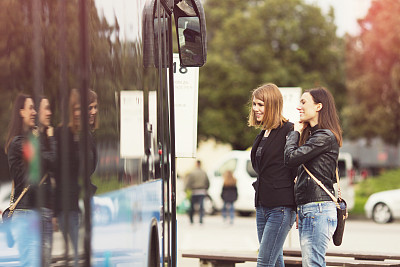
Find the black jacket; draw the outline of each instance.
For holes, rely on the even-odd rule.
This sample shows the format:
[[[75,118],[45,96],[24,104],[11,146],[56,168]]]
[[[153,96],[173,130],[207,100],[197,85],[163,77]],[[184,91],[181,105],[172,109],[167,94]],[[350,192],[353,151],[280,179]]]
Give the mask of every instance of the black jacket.
[[[232,202],[236,201],[238,197],[237,187],[236,185],[233,185],[229,186],[223,186],[222,193],[221,192],[221,197],[224,201],[225,202]]]
[[[17,205],[16,209],[33,209],[37,207],[38,184],[40,179],[38,175],[34,178],[34,174],[30,174],[29,169],[29,164],[28,160],[26,156],[29,152],[24,150],[25,144],[28,144],[29,140],[28,136],[21,135],[19,136],[15,136],[10,144],[7,152],[10,174],[13,180],[15,185],[14,190],[14,200],[16,200],[20,195],[25,187],[30,186],[28,191],[26,192]]]
[[[262,149],[261,163],[259,165],[256,159],[256,152],[260,142],[265,133],[264,129],[256,138],[251,151],[251,157],[252,165],[257,174],[257,180],[253,185],[256,191],[255,194],[255,206],[259,206],[260,204],[265,207],[290,206],[295,206],[294,195],[294,185],[295,171],[292,169],[284,165],[284,148],[286,141],[286,137],[289,132],[293,130],[293,124],[287,121],[282,127],[272,130],[267,139],[267,140]]]
[[[39,137],[40,144],[41,166],[41,177],[47,174],[47,177],[39,188],[39,193],[41,196],[39,205],[50,209],[54,209],[55,203],[54,204],[55,198],[53,186],[50,179],[53,179],[56,166],[56,155],[57,157],[56,149],[57,145],[56,144],[56,140],[54,136],[48,137],[43,131]]]
[[[57,142],[57,166],[55,174],[56,182],[56,207],[55,211],[57,216],[62,211],[79,211],[79,200],[81,189],[79,182],[79,178],[82,173],[82,154],[80,141],[74,137],[74,135],[69,127],[67,133],[65,140],[63,138],[62,127],[57,127],[55,134]],[[89,132],[89,142],[88,161],[89,165],[88,168],[91,176],[95,170],[97,165],[97,150],[92,136]]]
[[[304,164],[307,168],[316,178],[320,180],[329,191],[334,194],[333,184],[335,183],[336,179],[335,173],[339,151],[339,146],[334,135],[330,130],[324,129],[313,129],[310,136],[302,146],[298,145],[300,136],[299,132],[295,131],[290,133],[287,139],[285,150],[285,164],[290,167],[294,167],[298,166],[297,179],[295,186],[295,194],[296,204],[300,205],[312,202],[325,201],[329,201],[333,200],[329,196],[307,173],[301,165]]]

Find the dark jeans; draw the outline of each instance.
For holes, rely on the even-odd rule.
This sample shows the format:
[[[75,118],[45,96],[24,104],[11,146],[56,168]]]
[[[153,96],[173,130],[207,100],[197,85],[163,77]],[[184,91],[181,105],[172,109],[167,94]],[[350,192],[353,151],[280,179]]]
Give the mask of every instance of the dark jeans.
[[[200,217],[199,221],[202,225],[203,221],[204,211],[204,199],[205,195],[192,195],[191,198],[191,204],[189,212],[190,222],[193,223],[193,220],[194,208],[196,204],[199,204],[199,217]]]

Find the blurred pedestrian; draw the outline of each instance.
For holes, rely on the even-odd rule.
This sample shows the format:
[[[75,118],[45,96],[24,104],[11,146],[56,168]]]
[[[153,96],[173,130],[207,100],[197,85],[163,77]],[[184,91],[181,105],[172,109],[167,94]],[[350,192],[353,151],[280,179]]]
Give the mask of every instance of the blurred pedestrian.
[[[37,138],[37,130],[35,126],[35,121],[37,113],[35,109],[33,98],[24,94],[19,94],[16,99],[14,104],[8,131],[5,147],[5,151],[7,155],[10,173],[14,184],[14,201],[21,197],[13,213],[11,226],[13,235],[17,244],[18,250],[20,257],[20,266],[40,266],[40,237],[39,226],[40,222],[38,212],[36,211],[39,179],[36,165],[38,152],[35,145]]]
[[[40,145],[41,165],[41,176],[47,175],[47,177],[39,188],[40,196],[39,200],[40,204],[41,225],[42,231],[42,266],[45,267],[50,266],[51,262],[51,255],[53,240],[53,224],[56,224],[54,215],[55,199],[55,185],[54,176],[56,160],[56,142],[54,134],[54,129],[51,125],[51,115],[52,115],[49,99],[43,96],[39,101],[38,124]]]
[[[255,191],[256,218],[258,238],[260,245],[257,261],[257,266],[284,266],[283,253],[283,244],[296,218],[294,195],[294,170],[289,168],[284,165],[284,148],[287,134],[293,130],[293,124],[283,117],[282,113],[283,105],[283,98],[281,92],[275,84],[269,83],[256,88],[252,93],[250,101],[252,105],[249,116],[248,125],[261,129],[253,144],[251,152],[251,159],[252,165],[257,174],[257,180],[253,184]]]
[[[235,209],[234,208],[234,202],[237,200],[238,196],[237,186],[236,185],[237,181],[235,177],[233,175],[232,171],[228,170],[223,173],[223,175],[224,181],[221,196],[224,202],[222,211],[222,215],[225,222],[227,221],[228,214],[228,210],[229,208],[230,224],[233,224],[234,218]]]
[[[297,206],[299,235],[302,254],[302,263],[303,267],[326,266],[325,259],[326,250],[336,228],[337,222],[336,206],[329,195],[307,174],[306,167],[334,196],[335,192],[333,186],[336,181],[336,172],[339,148],[342,144],[342,133],[333,97],[329,91],[324,88],[321,87],[304,91],[297,108],[300,113],[300,122],[295,122],[294,129],[288,136],[285,148],[285,165],[298,168],[295,189],[295,198]]]
[[[193,225],[193,217],[196,204],[199,205],[199,221],[201,225],[203,223],[204,209],[204,199],[207,195],[207,191],[209,187],[209,180],[207,175],[205,171],[201,167],[201,161],[197,159],[195,169],[188,174],[186,183],[185,190],[191,190],[191,203],[189,213],[190,221]]]

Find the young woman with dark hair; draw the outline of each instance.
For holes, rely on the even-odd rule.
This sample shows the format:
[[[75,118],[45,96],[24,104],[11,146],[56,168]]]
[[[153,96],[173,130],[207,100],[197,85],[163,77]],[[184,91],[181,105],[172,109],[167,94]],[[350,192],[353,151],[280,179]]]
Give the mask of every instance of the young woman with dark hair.
[[[333,97],[329,91],[324,88],[320,87],[303,92],[298,108],[300,115],[300,122],[295,123],[293,132],[288,135],[285,148],[285,164],[290,167],[298,167],[295,189],[295,198],[297,206],[299,235],[302,254],[302,265],[306,267],[325,266],[325,258],[326,250],[336,228],[337,222],[336,206],[330,197],[307,173],[304,166],[318,179],[322,182],[331,193],[335,195],[333,185],[336,181],[336,171],[339,148],[342,144],[342,133]]]
[[[24,94],[19,94],[16,99],[12,113],[5,148],[8,159],[10,174],[14,184],[14,201],[18,199],[26,188],[29,186],[29,188],[19,201],[14,211],[12,219],[12,231],[15,238],[20,256],[20,266],[40,266],[40,238],[39,231],[35,230],[39,224],[39,213],[35,210],[38,206],[37,199],[38,186],[40,178],[35,168],[31,168],[36,161],[38,154],[33,142],[36,137],[32,132],[37,130],[35,126],[36,112],[33,99],[29,96]]]
[[[283,105],[283,98],[281,93],[276,85],[270,83],[262,86],[254,90],[250,99],[252,106],[249,116],[248,125],[261,129],[261,131],[255,140],[251,152],[251,159],[252,165],[257,174],[257,180],[253,185],[255,189],[255,198],[257,230],[260,247],[257,260],[257,266],[284,266],[283,253],[283,245],[290,230],[295,220],[294,181],[294,171],[284,165],[284,148],[287,134],[293,130],[293,123],[288,122],[282,115]]]

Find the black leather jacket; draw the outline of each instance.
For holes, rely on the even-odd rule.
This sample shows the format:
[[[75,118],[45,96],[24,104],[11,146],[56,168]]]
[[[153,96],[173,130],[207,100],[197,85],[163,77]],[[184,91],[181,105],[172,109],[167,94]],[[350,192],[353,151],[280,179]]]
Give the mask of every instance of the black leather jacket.
[[[334,190],[333,185],[336,181],[335,170],[336,172],[337,162],[339,151],[339,146],[334,135],[330,130],[324,129],[313,129],[310,136],[307,140],[306,143],[299,147],[298,145],[300,136],[299,132],[294,131],[289,134],[285,145],[284,156],[285,165],[292,167],[298,166],[297,179],[295,186],[295,200],[297,205],[300,205],[312,202],[325,201],[329,201],[333,200],[329,196],[307,173],[301,165],[304,164],[313,175],[322,182],[329,191],[334,195]]]

